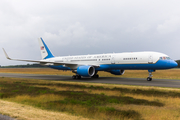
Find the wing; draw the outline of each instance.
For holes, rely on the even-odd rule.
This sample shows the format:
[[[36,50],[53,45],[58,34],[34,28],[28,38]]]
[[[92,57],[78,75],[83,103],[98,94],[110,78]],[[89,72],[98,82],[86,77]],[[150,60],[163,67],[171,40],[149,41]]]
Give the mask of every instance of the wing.
[[[3,49],[4,53],[7,59],[11,60],[20,61],[33,62],[37,62],[41,64],[48,64],[46,63],[57,65],[55,66],[60,65],[70,64],[72,63],[59,62],[55,62],[47,60],[49,59],[41,60],[32,60],[18,59],[13,59],[9,57],[4,48]]]
[[[72,69],[77,69],[78,66],[86,65],[84,64],[78,64],[70,62],[58,62],[50,61],[49,59],[41,60],[32,60],[18,59],[13,59],[9,57],[4,48],[3,49],[4,53],[7,59],[11,60],[20,61],[31,62],[35,62],[39,63],[43,65],[54,65],[55,66],[64,65],[64,67],[70,67]],[[94,65],[96,64],[92,65],[92,64],[89,66],[99,67],[99,65]]]

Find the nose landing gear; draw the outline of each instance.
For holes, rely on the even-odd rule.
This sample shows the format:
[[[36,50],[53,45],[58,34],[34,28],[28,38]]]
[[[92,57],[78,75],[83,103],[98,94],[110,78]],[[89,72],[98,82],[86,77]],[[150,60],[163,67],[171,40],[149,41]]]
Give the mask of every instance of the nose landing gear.
[[[148,70],[149,74],[148,78],[147,76],[147,81],[152,81],[152,75],[153,77],[152,72],[155,72],[155,70]]]

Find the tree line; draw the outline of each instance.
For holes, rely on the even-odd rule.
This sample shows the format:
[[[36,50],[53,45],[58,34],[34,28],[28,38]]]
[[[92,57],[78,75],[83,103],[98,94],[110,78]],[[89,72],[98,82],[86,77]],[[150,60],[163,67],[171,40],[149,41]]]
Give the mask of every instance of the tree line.
[[[48,68],[45,66],[43,66],[39,64],[28,64],[26,65],[14,65],[4,66],[0,66],[0,68]]]
[[[177,69],[178,68],[180,68],[180,60],[175,61],[178,63]]]

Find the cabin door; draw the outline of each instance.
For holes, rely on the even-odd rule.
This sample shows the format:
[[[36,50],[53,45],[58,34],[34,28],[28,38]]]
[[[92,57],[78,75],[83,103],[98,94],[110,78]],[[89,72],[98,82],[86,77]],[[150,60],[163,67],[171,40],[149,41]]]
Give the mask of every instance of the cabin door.
[[[111,59],[111,64],[115,64],[115,57],[113,55]]]
[[[153,63],[153,56],[151,54],[148,59],[148,63],[151,64]]]

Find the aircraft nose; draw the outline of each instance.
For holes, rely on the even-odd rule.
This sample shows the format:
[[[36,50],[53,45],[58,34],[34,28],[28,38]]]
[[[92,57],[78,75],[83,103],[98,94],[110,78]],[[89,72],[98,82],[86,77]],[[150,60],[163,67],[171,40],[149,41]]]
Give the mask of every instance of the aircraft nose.
[[[177,67],[178,66],[177,62],[173,61],[171,63],[172,68],[173,67]]]

